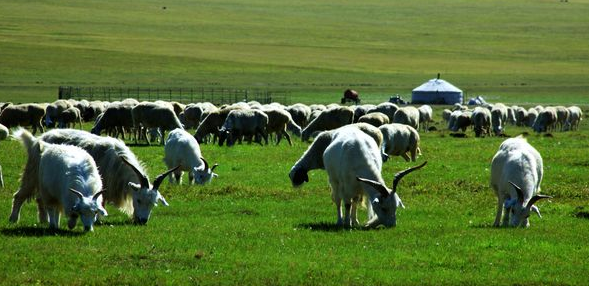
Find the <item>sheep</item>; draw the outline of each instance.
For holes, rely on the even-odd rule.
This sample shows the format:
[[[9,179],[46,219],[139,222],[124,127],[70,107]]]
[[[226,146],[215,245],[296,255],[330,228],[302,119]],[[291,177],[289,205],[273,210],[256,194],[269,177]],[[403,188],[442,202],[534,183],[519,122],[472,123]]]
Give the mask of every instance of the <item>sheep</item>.
[[[23,176],[22,180],[35,181],[39,188],[38,198],[44,206],[47,212],[40,214],[49,217],[49,228],[58,230],[61,212],[68,218],[68,228],[73,230],[79,216],[85,231],[93,231],[93,225],[98,215],[106,217],[107,213],[102,204],[102,181],[95,162],[87,152],[77,146],[52,144],[40,141],[27,131],[19,129],[14,132],[14,137],[21,140],[26,149],[30,160],[38,162],[38,177],[27,177]]]
[[[78,123],[81,130],[82,128],[82,120],[81,111],[76,107],[72,106],[63,111],[62,112],[57,119],[59,128],[70,128],[70,124],[72,124],[71,128],[72,127],[75,127],[75,124]]]
[[[173,107],[168,103],[166,104],[160,103],[142,102],[131,109],[132,113],[133,123],[136,130],[140,130],[141,136],[138,136],[144,138],[150,146],[150,142],[147,139],[147,129],[152,128],[160,128],[161,133],[161,144],[164,144],[165,131],[179,128],[183,129],[183,127],[173,110]],[[135,143],[137,143],[137,136],[135,136]]]
[[[328,109],[320,113],[319,116],[309,123],[309,125],[302,131],[302,135],[301,137],[302,141],[308,141],[309,139],[315,132],[335,129],[348,124],[351,124],[353,120],[354,112],[351,108],[347,107],[337,107],[339,108]]]
[[[174,113],[175,111],[176,116],[177,116],[181,115],[179,114],[185,111],[186,105],[183,104],[175,101],[173,101],[169,103],[172,105],[173,109]]]
[[[433,111],[430,105],[423,105],[418,108],[419,114],[419,122],[420,126],[422,126],[424,131],[427,132],[429,127],[430,122],[434,121],[433,120]]]
[[[45,120],[45,125],[48,127],[53,127],[63,111],[73,106],[71,102],[68,101],[63,99],[59,99],[50,104],[46,107]]]
[[[45,116],[45,109],[42,105],[36,104],[19,104],[17,105],[11,105],[6,107],[0,114],[0,123],[8,128],[19,126],[32,126],[32,133],[36,134],[38,128],[42,132],[44,132],[44,129],[41,123],[43,116]]]
[[[313,104],[308,107],[311,109],[311,112],[316,111],[316,110],[323,111],[327,109],[325,105],[321,104]]]
[[[230,112],[229,113],[223,125],[218,131],[219,137],[219,146],[223,146],[224,141],[227,140],[227,146],[232,146],[237,139],[241,143],[242,136],[260,136],[265,140],[266,146],[268,143],[268,137],[267,128],[269,120],[267,115],[262,111],[254,109],[237,109]],[[251,138],[248,142],[251,143]]]
[[[491,134],[491,112],[487,108],[481,107],[476,107],[472,114],[472,118],[473,128],[475,133],[475,137],[480,137],[485,135],[490,136]]]
[[[453,129],[459,116],[463,113],[462,112],[461,110],[454,110],[456,111],[452,111],[448,120],[448,129],[451,130]]]
[[[386,115],[380,112],[371,112],[373,113],[369,113],[362,116],[358,119],[358,122],[364,122],[372,125],[376,127],[378,127],[384,124],[388,124],[389,122],[389,117]]]
[[[104,103],[100,101],[91,101],[83,112],[82,117],[85,122],[88,122],[96,119],[97,116],[105,111]]]
[[[286,108],[286,109],[290,114],[293,120],[296,124],[302,128],[306,127],[307,123],[308,125],[310,114],[311,116],[311,111],[310,107],[301,103],[297,103]]]
[[[184,127],[188,129],[189,128],[198,127],[199,124],[203,113],[203,110],[201,106],[197,104],[188,104],[184,110],[180,115],[179,118],[184,126]]]
[[[415,162],[418,154],[421,154],[419,146],[420,140],[419,132],[412,127],[408,125],[396,123],[386,124],[379,127],[379,129],[383,136],[383,141],[382,148],[383,152],[389,156],[402,156],[407,162],[411,161]],[[411,157],[406,154],[409,152]]]
[[[188,172],[189,184],[195,183],[200,184],[210,183],[214,177],[218,175],[212,171],[219,165],[215,164],[209,168],[209,164],[202,156],[199,144],[191,134],[182,129],[175,129],[169,133],[164,149],[164,161],[166,165],[170,169],[176,166],[181,166],[169,176],[170,182],[180,184],[183,172],[184,171]]]
[[[396,104],[389,102],[383,102],[379,104],[374,108],[371,108],[367,110],[367,114],[375,112],[380,112],[386,115],[389,119],[389,121],[393,118],[395,113],[398,109],[399,108]]]
[[[491,111],[491,122],[493,131],[496,136],[503,134],[504,130],[504,125],[507,119],[508,113],[507,114],[507,109],[505,105],[501,103],[496,103],[493,107]]]
[[[105,110],[102,114],[97,117],[94,125],[91,130],[92,134],[100,135],[103,130],[114,131],[114,138],[118,138],[121,134],[123,141],[125,138],[124,133],[124,129],[131,130],[133,127],[132,106],[119,103],[112,103]]]
[[[515,110],[516,124],[518,126],[526,126],[526,125],[528,121],[528,112],[525,108],[521,107],[519,107]]]
[[[9,134],[9,129],[5,126],[1,124],[0,125],[0,140],[4,140],[8,138]]]
[[[276,146],[280,143],[282,136],[285,136],[290,146],[292,146],[290,135],[285,130],[289,129],[293,130],[295,134],[299,134],[296,136],[300,136],[301,132],[301,128],[293,121],[290,114],[286,111],[282,109],[272,108],[268,109],[261,109],[268,117],[267,132],[269,134],[276,133],[277,137]]]
[[[472,124],[472,112],[470,111],[462,111],[460,115],[458,115],[458,116],[454,122],[454,124],[451,129],[451,131],[458,132],[456,131],[460,130],[464,133],[468,127]]]
[[[354,112],[353,123],[354,123],[358,122],[359,118],[369,113],[369,111],[374,110],[376,110],[376,106],[371,104],[365,104],[363,105],[357,105],[353,107],[352,107]]]
[[[578,130],[581,119],[582,121],[582,116],[583,114],[581,109],[577,106],[572,106],[567,108],[569,111],[569,116],[567,121],[565,124],[565,130]]]
[[[448,122],[450,119],[452,111],[448,109],[444,109],[442,112],[442,118],[445,122],[449,123]]]
[[[537,109],[533,108],[530,108],[527,110],[528,114],[528,120],[526,124],[526,126],[531,127],[533,127],[533,125],[538,115],[538,113]]]
[[[241,108],[226,108],[214,110],[208,113],[200,123],[195,132],[194,136],[198,143],[205,143],[205,138],[209,133],[214,135],[213,143],[217,137],[218,131],[222,126],[226,120],[227,116],[232,110],[236,110]]]
[[[492,159],[491,168],[491,176],[490,185],[494,191],[497,197],[497,211],[494,223],[495,228],[499,226],[503,209],[505,209],[503,220],[503,226],[516,226],[529,227],[529,213],[534,210],[541,218],[539,209],[533,204],[539,200],[550,196],[539,195],[541,182],[543,177],[543,163],[542,158],[538,151],[528,143],[522,136],[515,138],[510,138],[504,141],[500,146],[498,151]]]
[[[547,132],[555,129],[557,121],[557,110],[553,107],[546,107],[539,113],[532,127],[535,132],[539,133],[543,132]]]
[[[367,203],[369,218],[366,227],[375,227],[382,224],[388,227],[396,226],[396,210],[402,203],[396,191],[396,186],[401,177],[414,170],[407,170],[396,175],[392,191],[385,187],[381,175],[382,160],[380,155],[380,151],[374,140],[353,126],[345,126],[335,130],[323,132],[317,137],[313,143],[290,170],[289,177],[293,186],[298,187],[309,181],[307,173],[309,170],[321,168],[327,171],[332,192],[332,199],[336,205],[338,226],[350,227],[358,225],[356,213],[358,203],[365,197],[369,198]],[[341,206],[343,200],[346,212],[343,217]]]
[[[72,129],[55,129],[43,134],[39,139],[44,142],[57,144],[78,146],[90,154],[96,163],[103,182],[104,193],[103,197],[105,201],[111,203],[120,210],[132,217],[134,222],[138,224],[146,224],[150,217],[152,209],[160,201],[164,206],[169,206],[165,199],[158,190],[161,183],[167,175],[176,169],[171,169],[157,176],[151,186],[145,171],[133,153],[122,141],[109,137],[102,137],[83,131]],[[23,202],[34,197],[38,186],[35,181],[21,180],[21,185],[18,191],[13,196],[12,212],[10,218],[10,222],[17,222]],[[22,177],[27,178],[36,177],[38,173],[38,160],[35,160],[35,156],[29,156]],[[43,216],[44,207],[41,201],[37,200],[41,222],[47,219]]]
[[[398,109],[395,113],[393,118],[392,123],[399,123],[408,125],[416,129],[417,130],[419,130],[419,110],[416,108],[412,106],[406,106]]]
[[[555,127],[559,127],[560,131],[564,131],[565,126],[569,116],[569,111],[566,107],[562,106],[555,106],[554,108],[556,111],[557,116],[556,123]]]
[[[508,123],[512,125],[516,125],[517,121],[517,120],[515,112],[517,108],[517,106],[512,106],[510,107],[506,107],[507,111],[507,116],[506,123]]]

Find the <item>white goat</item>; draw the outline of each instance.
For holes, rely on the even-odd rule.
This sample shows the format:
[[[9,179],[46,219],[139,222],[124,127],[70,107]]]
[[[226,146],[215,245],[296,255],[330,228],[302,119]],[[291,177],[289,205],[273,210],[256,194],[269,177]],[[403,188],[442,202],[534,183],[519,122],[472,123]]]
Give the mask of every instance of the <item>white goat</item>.
[[[200,147],[196,139],[189,133],[182,129],[175,129],[169,133],[164,149],[165,154],[164,161],[169,168],[176,166],[181,166],[168,178],[172,184],[175,180],[178,184],[181,184],[181,178],[184,171],[188,172],[189,184],[195,182],[198,184],[203,184],[211,182],[212,178],[218,175],[212,171],[219,165],[215,163],[210,169],[206,160],[202,157]]]
[[[522,137],[506,139],[500,146],[498,151],[493,158],[491,166],[491,179],[490,184],[498,198],[497,207],[497,214],[494,222],[494,226],[499,226],[503,209],[505,209],[503,221],[503,225],[529,227],[529,217],[530,211],[535,211],[541,218],[539,210],[534,203],[543,198],[551,198],[548,196],[538,195],[543,175],[543,162],[541,157],[537,150],[533,147]]]
[[[368,227],[375,227],[382,224],[388,227],[396,226],[396,208],[403,205],[396,191],[396,186],[401,177],[414,170],[421,167],[413,168],[397,174],[394,182],[392,191],[385,186],[381,174],[382,160],[380,151],[374,140],[356,127],[350,126],[345,126],[331,132],[324,132],[319,135],[311,146],[295,164],[290,171],[289,176],[294,186],[300,186],[304,181],[308,181],[307,171],[316,168],[325,168],[328,174],[332,192],[332,198],[337,208],[337,224],[341,226],[350,227],[358,224],[356,212],[358,203],[362,201],[363,197],[367,197],[369,201],[368,206],[369,219],[366,225]],[[343,201],[345,207],[343,216],[341,205]]]
[[[47,212],[41,215],[49,215],[49,228],[58,229],[61,212],[68,218],[68,225],[70,229],[74,228],[79,216],[83,224],[85,231],[92,231],[97,215],[106,216],[107,212],[102,205],[102,182],[96,165],[92,157],[85,151],[79,147],[68,145],[59,145],[41,142],[28,132],[19,128],[14,134],[15,138],[20,139],[27,150],[29,156],[36,156],[35,161],[39,162],[38,169],[38,178],[23,177],[23,180],[35,180],[39,186],[39,198],[46,208]]]

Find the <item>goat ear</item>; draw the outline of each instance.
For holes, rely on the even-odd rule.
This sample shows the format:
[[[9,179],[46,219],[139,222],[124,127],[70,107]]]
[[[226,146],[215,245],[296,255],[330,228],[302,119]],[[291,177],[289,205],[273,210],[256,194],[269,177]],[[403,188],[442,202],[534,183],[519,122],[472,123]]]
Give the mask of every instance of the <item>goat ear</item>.
[[[103,208],[99,203],[98,208],[98,210],[97,208],[99,214],[102,216],[108,216],[108,214],[105,208]]]
[[[371,186],[378,191],[383,198],[387,198],[390,194],[390,193],[387,187],[382,184],[382,183],[367,179],[358,177],[356,177],[356,180],[362,182]]]
[[[68,190],[79,197],[78,198],[82,199],[84,197],[83,194],[78,191],[71,188]]]
[[[518,198],[517,198],[519,202],[521,202],[523,205],[524,197],[523,192],[521,188],[513,182],[509,181],[509,183],[513,186],[517,193]]]

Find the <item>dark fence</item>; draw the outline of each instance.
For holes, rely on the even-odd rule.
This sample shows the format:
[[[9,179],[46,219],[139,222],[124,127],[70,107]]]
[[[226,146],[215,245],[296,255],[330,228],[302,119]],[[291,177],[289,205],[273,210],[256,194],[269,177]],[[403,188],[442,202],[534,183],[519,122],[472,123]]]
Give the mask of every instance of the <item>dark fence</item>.
[[[60,86],[58,93],[59,99],[73,99],[80,100],[84,99],[89,100],[116,101],[128,98],[134,98],[140,101],[153,101],[157,100],[176,101],[181,103],[204,102],[210,102],[216,105],[229,104],[241,101],[257,101],[263,104],[274,102],[278,102],[285,105],[290,104],[290,92],[286,91],[274,91],[250,89],[208,88],[143,88],[137,87],[133,88],[129,87],[86,87]]]

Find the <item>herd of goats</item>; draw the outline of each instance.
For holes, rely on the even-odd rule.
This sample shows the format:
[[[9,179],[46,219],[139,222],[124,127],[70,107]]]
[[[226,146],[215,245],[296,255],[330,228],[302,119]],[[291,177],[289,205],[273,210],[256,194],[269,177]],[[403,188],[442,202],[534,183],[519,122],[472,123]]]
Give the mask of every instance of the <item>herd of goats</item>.
[[[187,172],[189,183],[206,184],[218,175],[213,172],[217,164],[211,166],[202,156],[199,144],[210,142],[230,146],[243,140],[268,143],[269,135],[275,135],[277,145],[283,136],[292,145],[289,132],[305,141],[314,140],[290,171],[289,176],[294,187],[309,181],[307,173],[315,168],[327,171],[337,212],[337,225],[347,227],[358,226],[357,206],[364,201],[368,211],[367,227],[396,226],[396,210],[404,206],[397,192],[397,186],[402,177],[425,166],[427,162],[396,174],[391,188],[386,186],[381,174],[382,164],[391,156],[401,156],[407,161],[414,161],[421,152],[419,131],[434,130],[431,106],[398,106],[387,101],[377,105],[359,105],[353,106],[296,104],[287,106],[277,103],[263,105],[257,102],[240,102],[219,107],[207,102],[186,105],[176,102],[139,102],[133,98],[115,102],[60,100],[46,104],[0,104],[0,139],[6,139],[12,127],[12,137],[22,141],[28,155],[18,191],[14,194],[10,222],[18,222],[21,207],[25,201],[36,199],[40,223],[49,223],[50,229],[58,229],[61,214],[68,218],[68,228],[73,229],[79,217],[86,231],[91,231],[96,220],[108,214],[103,204],[109,203],[128,215],[138,224],[147,224],[152,208],[158,204],[168,205],[158,187],[168,175],[170,181],[180,184],[183,172]],[[538,194],[543,175],[542,157],[524,138],[505,139],[492,161],[491,184],[498,198],[496,226],[502,225],[527,226],[530,212],[540,213],[535,201],[549,197]],[[528,109],[498,104],[478,106],[472,110],[459,104],[443,111],[442,116],[451,131],[465,130],[471,125],[477,136],[502,135],[507,123],[531,127],[537,132],[577,129],[583,115],[579,107],[536,107]],[[148,144],[159,141],[164,147],[164,161],[168,169],[151,182],[139,160],[124,142],[125,135],[136,143],[141,140]],[[95,122],[90,132],[74,129],[83,122]],[[32,133],[20,126],[31,126]],[[38,129],[44,134],[34,137]],[[193,135],[185,130],[196,129]]]

